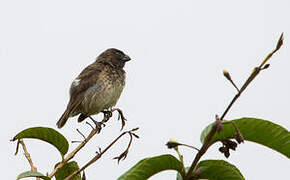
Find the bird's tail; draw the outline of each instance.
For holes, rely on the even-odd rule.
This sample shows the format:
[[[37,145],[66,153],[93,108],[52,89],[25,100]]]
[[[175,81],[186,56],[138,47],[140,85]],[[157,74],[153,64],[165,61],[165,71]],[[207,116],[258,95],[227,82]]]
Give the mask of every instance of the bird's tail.
[[[66,109],[64,113],[63,113],[61,117],[58,121],[56,125],[57,125],[58,128],[62,128],[65,124],[67,121],[69,117],[70,112],[69,109]]]
[[[79,105],[81,102],[81,97],[83,96],[79,96],[76,98],[71,99],[73,98],[71,98],[64,113],[62,115],[58,122],[56,124],[58,128],[62,128],[65,124],[70,116],[71,112],[72,113],[74,114],[75,110]],[[76,114],[78,114],[77,112]]]

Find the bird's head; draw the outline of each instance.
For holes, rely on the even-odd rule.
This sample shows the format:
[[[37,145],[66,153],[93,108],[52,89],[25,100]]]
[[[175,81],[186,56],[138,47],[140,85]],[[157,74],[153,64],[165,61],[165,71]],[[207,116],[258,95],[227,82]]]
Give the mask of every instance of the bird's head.
[[[99,60],[110,64],[116,67],[118,67],[123,68],[126,62],[130,61],[131,59],[131,58],[120,50],[113,48],[111,48],[106,50],[102,53],[101,53],[97,59],[98,62]]]

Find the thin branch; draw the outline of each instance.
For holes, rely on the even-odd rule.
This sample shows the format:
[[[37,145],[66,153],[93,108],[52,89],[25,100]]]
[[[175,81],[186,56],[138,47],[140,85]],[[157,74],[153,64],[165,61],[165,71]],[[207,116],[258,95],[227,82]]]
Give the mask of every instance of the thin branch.
[[[183,156],[177,148],[176,151],[178,155],[180,161],[182,165],[182,169],[181,174],[183,178],[185,175],[185,169],[186,169],[184,164],[184,160]]]
[[[86,125],[87,123],[93,130],[94,128],[90,123],[86,121]]]
[[[232,79],[228,71],[224,70],[223,69],[223,74],[227,79],[227,80],[231,81],[230,82],[239,93],[240,90],[239,89]]]
[[[180,144],[180,146],[183,146],[191,148],[197,151],[199,151],[201,150],[193,146],[185,144]]]
[[[112,159],[117,159],[118,161],[118,165],[120,161],[120,160],[124,159],[122,160],[126,159],[127,155],[129,151],[129,149],[131,146],[133,140],[133,136],[129,131],[129,136],[130,138],[129,143],[125,151],[118,156]]]
[[[205,141],[203,145],[196,155],[194,160],[191,165],[187,173],[186,174],[184,179],[188,179],[192,173],[195,167],[200,159],[210,146],[211,144],[211,139],[212,137],[215,133],[217,131],[218,123],[219,119],[218,121],[217,119],[213,125],[211,130],[207,136]]]
[[[89,135],[86,137],[79,131],[77,130],[85,139],[82,141],[80,143],[75,149],[64,158],[62,162],[58,164],[56,168],[47,176],[51,178],[57,173],[57,171],[61,168],[70,160],[81,150],[94,135],[99,133],[100,129],[98,128],[94,128],[90,123],[86,122],[92,129]],[[102,122],[106,120],[104,119],[108,120],[108,117],[106,116],[105,115],[102,121]]]
[[[199,149],[193,146],[181,143],[174,141],[170,141],[168,142],[167,142],[166,146],[170,149],[175,148],[181,146],[189,147],[189,148],[199,151]]]
[[[236,133],[236,138],[235,136],[236,141],[240,144],[240,143],[244,142],[244,139],[240,131],[237,126],[233,121],[228,121],[230,122],[222,122],[222,124],[232,124],[234,128]]]
[[[76,129],[79,134],[84,138],[84,141],[86,139],[85,135],[78,129]],[[81,143],[83,141],[71,141],[71,143]],[[94,129],[93,127],[92,129]]]
[[[64,158],[62,162],[57,165],[53,171],[53,172],[48,175],[48,177],[52,178],[60,168],[61,168],[70,160],[74,157],[76,153],[78,153],[79,150],[84,147],[89,140],[96,134],[98,133],[98,129],[92,129],[92,130],[88,136],[88,137],[84,138],[86,139],[84,140],[69,154]]]
[[[62,162],[57,165],[53,171],[54,172],[52,172],[47,176],[51,178],[57,173],[57,171],[61,168],[70,160],[80,151],[93,136],[99,132],[99,129],[95,128],[94,128],[88,123],[92,128],[92,129],[89,135],[82,141],[81,142],[73,151],[64,158]]]
[[[264,70],[264,66],[274,53],[278,51],[283,44],[283,33],[282,33],[279,39],[275,49],[270,53],[269,53],[259,66],[254,68],[253,72],[251,74],[244,84],[238,92],[234,97],[222,115],[220,119],[220,120],[224,120],[223,119],[230,109],[235,102],[240,96],[248,86],[255,78],[259,73],[262,70]],[[217,131],[218,120],[217,119],[213,125],[211,130],[207,136],[203,145],[200,150],[196,155],[187,173],[186,174],[184,179],[188,179],[190,178],[193,171],[200,159],[210,146],[212,144],[211,140],[214,135]]]
[[[230,81],[231,83],[239,93],[240,90],[239,89],[232,79]]]
[[[24,154],[30,165],[31,169],[31,171],[37,172],[37,169],[34,165],[30,155],[27,150],[26,145],[25,145],[23,140],[21,139],[20,138],[19,142],[22,146],[24,153]],[[40,180],[40,178],[36,177],[36,180]]]
[[[255,78],[263,68],[264,64],[271,58],[273,54],[277,52],[283,44],[283,33],[282,33],[279,39],[275,49],[270,53],[269,53],[259,66],[254,68],[253,72],[251,74],[239,91],[233,99],[223,114],[220,119],[223,120],[223,119],[227,113],[234,103],[242,93]]]
[[[78,129],[76,129],[79,134],[85,139],[86,139],[85,135]]]
[[[20,141],[18,140],[17,142],[16,151],[14,155],[17,155],[18,154]],[[10,141],[12,141],[11,139]]]
[[[131,138],[128,146],[126,150],[124,151],[127,152],[128,152],[130,146],[132,141],[132,131],[135,131],[139,128],[134,128],[136,129],[133,129],[129,131],[124,132],[120,135],[111,143],[102,151],[100,153],[96,153],[98,154],[90,160],[90,161],[77,171],[76,171],[72,174],[69,176],[65,178],[65,180],[69,180],[70,179],[79,173],[84,170],[95,162],[99,159],[100,159],[102,155],[114,145],[120,138],[126,134],[129,134]],[[121,155],[124,154],[123,152]]]

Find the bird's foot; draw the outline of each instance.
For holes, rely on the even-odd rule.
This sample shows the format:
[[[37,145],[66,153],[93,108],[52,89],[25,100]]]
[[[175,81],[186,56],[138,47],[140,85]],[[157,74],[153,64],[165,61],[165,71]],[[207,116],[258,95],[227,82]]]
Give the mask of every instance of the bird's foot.
[[[101,111],[104,115],[104,119],[101,121],[104,123],[108,121],[112,116],[113,115],[112,112],[114,111],[108,110],[103,110],[105,111]]]
[[[105,125],[102,120],[102,122],[99,122],[95,120],[90,116],[88,117],[92,120],[96,127],[95,128],[97,131],[97,133],[100,133],[103,125],[104,127]]]
[[[122,110],[118,108],[111,108],[113,109],[104,110],[100,112],[104,113],[104,119],[100,122],[97,123],[101,123],[105,128],[105,124],[112,116],[114,111],[117,111],[118,113],[118,120],[122,119],[121,120],[122,125],[121,129],[122,131],[125,125],[126,120],[127,120],[124,116]]]
[[[114,108],[110,111],[112,112],[117,111],[118,113],[118,120],[122,119],[121,120],[122,126],[121,128],[121,132],[122,131],[125,125],[127,120],[124,116],[122,110],[118,108]]]

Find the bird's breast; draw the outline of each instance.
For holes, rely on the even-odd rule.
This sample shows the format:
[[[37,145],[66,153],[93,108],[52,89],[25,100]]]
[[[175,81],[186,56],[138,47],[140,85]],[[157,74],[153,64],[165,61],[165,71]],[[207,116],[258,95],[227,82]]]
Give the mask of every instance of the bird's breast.
[[[96,83],[86,91],[82,105],[83,113],[87,115],[91,115],[96,114],[103,110],[107,109],[115,105],[117,102],[122,92],[125,85],[125,74],[124,72],[112,71],[105,71],[100,74],[100,75],[96,81]]]

